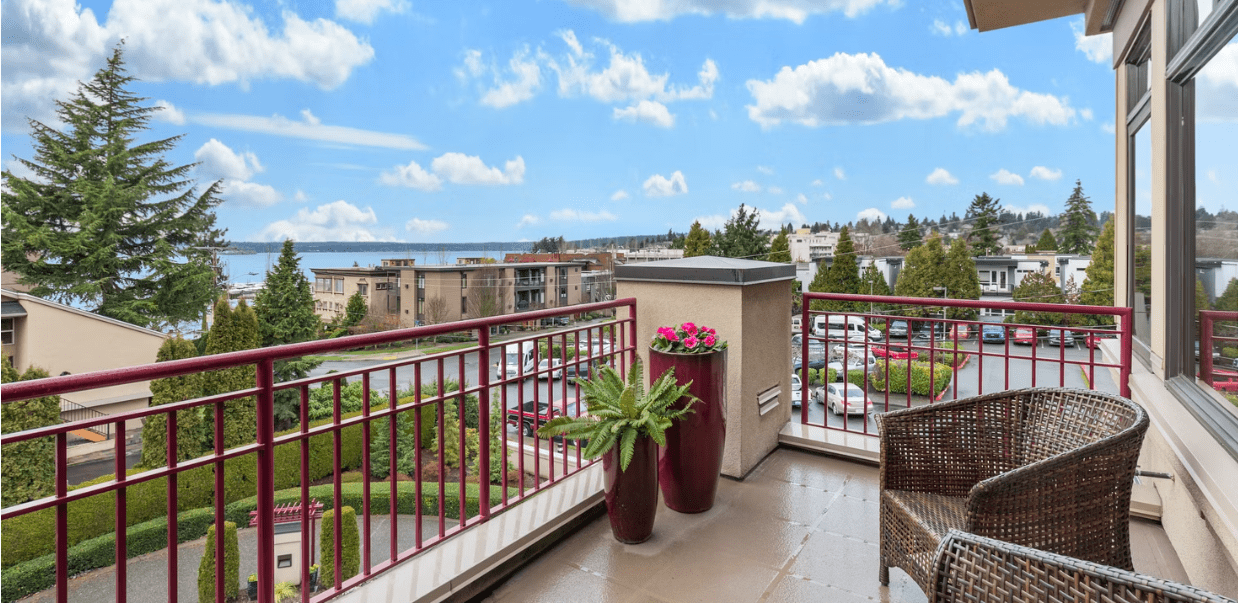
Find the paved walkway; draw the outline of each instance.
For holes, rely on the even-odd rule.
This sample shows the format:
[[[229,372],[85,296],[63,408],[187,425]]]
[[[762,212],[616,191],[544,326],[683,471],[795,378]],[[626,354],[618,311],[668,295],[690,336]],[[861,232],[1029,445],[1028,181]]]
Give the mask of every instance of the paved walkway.
[[[132,603],[162,603],[168,600],[166,584],[167,568],[167,550],[161,550],[130,559],[127,564],[127,600]],[[108,567],[91,571],[69,579],[69,601],[113,601],[115,596],[115,567]],[[191,603],[197,600],[197,574],[204,547],[204,538],[178,545],[178,602]],[[256,571],[256,529],[243,529],[238,531],[240,600],[245,601],[246,583],[248,576]],[[376,563],[387,558],[389,551],[389,516],[371,517],[372,535],[371,548],[372,562]],[[398,520],[398,550],[402,551],[414,547],[415,516],[399,515]],[[55,589],[48,589],[22,600],[33,603],[50,603],[55,600]],[[438,524],[436,518],[423,518],[423,536],[437,535]],[[452,527],[449,518],[447,528]],[[357,526],[361,528],[361,517]]]

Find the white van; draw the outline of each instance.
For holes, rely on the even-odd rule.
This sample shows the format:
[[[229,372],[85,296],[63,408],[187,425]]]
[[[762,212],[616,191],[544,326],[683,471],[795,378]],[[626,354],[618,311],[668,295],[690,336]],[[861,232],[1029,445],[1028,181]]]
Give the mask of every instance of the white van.
[[[880,341],[884,338],[880,331],[874,328],[866,328],[864,319],[857,316],[829,315],[828,333],[826,327],[826,315],[818,315],[813,318],[813,335],[820,337],[826,337],[831,341],[838,341],[845,340],[855,342],[874,341]]]
[[[531,375],[535,368],[534,357],[536,346],[535,342],[525,342],[518,344],[508,344],[502,347],[502,357],[495,362],[495,374],[496,378],[514,377],[520,374],[522,369],[525,375]]]

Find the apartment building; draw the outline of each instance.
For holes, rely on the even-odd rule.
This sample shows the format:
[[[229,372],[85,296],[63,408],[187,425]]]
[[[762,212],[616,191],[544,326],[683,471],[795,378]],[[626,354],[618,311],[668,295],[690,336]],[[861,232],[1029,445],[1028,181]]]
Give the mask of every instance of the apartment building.
[[[574,305],[581,303],[583,262],[478,263],[416,266],[407,260],[383,260],[379,267],[313,269],[315,312],[327,322],[344,317],[349,297],[358,292],[366,299],[370,317],[386,321],[388,327],[403,327],[460,320],[468,318]]]

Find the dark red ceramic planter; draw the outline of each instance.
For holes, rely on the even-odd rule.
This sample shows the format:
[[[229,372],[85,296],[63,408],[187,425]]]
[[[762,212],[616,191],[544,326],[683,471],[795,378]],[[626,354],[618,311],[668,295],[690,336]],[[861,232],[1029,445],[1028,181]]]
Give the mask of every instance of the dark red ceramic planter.
[[[626,544],[636,544],[648,540],[652,535],[658,500],[658,483],[657,446],[651,437],[645,436],[637,438],[632,459],[626,471],[620,470],[619,453],[619,443],[602,456],[605,485],[605,501],[613,535],[619,541]]]
[[[689,392],[702,400],[693,406],[694,411],[668,429],[666,433],[667,444],[659,451],[659,482],[664,502],[669,509],[684,513],[699,513],[709,510],[714,503],[721,468],[725,438],[725,415],[726,357],[725,350],[708,354],[686,354],[668,353],[650,349],[649,362],[651,379],[656,379],[668,368],[674,367],[676,381],[681,385],[691,382]],[[685,397],[674,405],[680,409],[687,403]]]

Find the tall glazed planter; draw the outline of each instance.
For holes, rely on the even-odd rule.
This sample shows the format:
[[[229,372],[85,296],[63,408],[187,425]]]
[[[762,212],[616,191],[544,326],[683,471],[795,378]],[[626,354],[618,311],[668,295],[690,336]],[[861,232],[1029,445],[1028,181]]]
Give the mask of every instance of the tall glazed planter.
[[[637,544],[650,539],[654,527],[658,497],[658,481],[657,446],[650,436],[641,436],[636,439],[633,455],[626,470],[620,469],[619,448],[613,448],[602,455],[605,489],[605,501],[613,535],[619,541],[626,544]]]
[[[688,392],[700,400],[685,417],[666,430],[666,445],[659,450],[658,479],[663,499],[668,508],[683,513],[699,513],[709,510],[714,504],[722,464],[725,434],[726,349],[705,353],[689,353],[667,352],[651,348],[649,352],[650,374],[659,374],[673,366],[675,379],[681,385],[691,383]],[[689,404],[690,398],[684,397],[672,405],[678,408]]]

